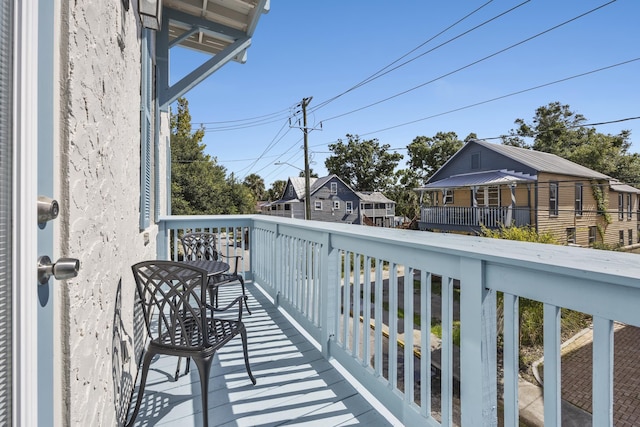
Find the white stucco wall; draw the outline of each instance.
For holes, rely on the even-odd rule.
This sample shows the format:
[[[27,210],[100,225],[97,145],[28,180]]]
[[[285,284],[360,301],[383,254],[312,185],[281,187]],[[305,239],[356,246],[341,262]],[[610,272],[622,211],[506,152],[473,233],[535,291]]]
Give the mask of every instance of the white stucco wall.
[[[60,90],[59,195],[61,208],[58,242],[60,255],[80,258],[81,268],[77,278],[61,282],[57,290],[56,310],[61,324],[59,347],[62,361],[58,375],[60,392],[59,415],[61,425],[92,425],[115,426],[129,395],[136,357],[124,358],[123,352],[132,353],[133,335],[132,322],[134,287],[130,266],[139,260],[155,258],[157,228],[153,225],[147,230],[139,230],[140,155],[140,28],[132,1],[130,11],[125,11],[122,0],[80,2],[61,0]],[[120,308],[115,301],[120,291]]]

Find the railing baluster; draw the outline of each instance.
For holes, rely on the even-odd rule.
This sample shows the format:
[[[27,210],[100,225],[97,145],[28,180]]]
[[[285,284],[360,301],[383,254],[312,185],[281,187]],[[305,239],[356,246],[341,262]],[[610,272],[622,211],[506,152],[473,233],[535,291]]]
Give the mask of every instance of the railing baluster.
[[[614,352],[614,334],[613,321],[597,316],[593,316],[593,382],[592,386],[593,400],[593,426],[613,426],[613,388],[614,376],[613,372]]]
[[[351,272],[350,253],[349,251],[344,251],[343,266],[343,284],[342,288],[343,298],[342,314],[343,322],[343,331],[342,342],[346,351],[349,351],[349,332],[350,302],[350,276]]]
[[[504,325],[503,340],[504,344],[503,359],[504,385],[504,425],[509,426],[514,426],[518,425],[519,416],[518,395],[519,390],[518,385],[519,359],[519,297],[505,293],[503,301]]]
[[[543,379],[544,385],[544,425],[557,426],[561,425],[561,380],[560,325],[560,307],[546,303],[544,303],[544,375]]]
[[[354,277],[353,290],[353,313],[352,317],[353,321],[353,346],[354,350],[353,355],[357,358],[362,355],[361,348],[361,343],[360,339],[361,335],[360,330],[360,308],[361,304],[360,291],[360,276],[361,254],[354,254],[354,262],[353,273]]]
[[[398,337],[397,329],[398,321],[398,292],[397,265],[390,261],[389,266],[388,293],[389,303],[388,315],[389,319],[388,326],[389,330],[388,347],[388,375],[389,381],[393,389],[397,389],[397,380],[398,375],[397,371]]]
[[[374,342],[374,370],[377,377],[382,377],[382,356],[383,352],[382,333],[382,322],[383,300],[382,266],[383,261],[379,258],[375,258],[375,292],[374,313],[375,317]]]
[[[420,330],[421,330],[420,365],[420,390],[421,412],[423,416],[431,416],[431,320],[432,315],[431,304],[431,283],[432,277],[430,273],[421,269],[420,280],[421,321]]]
[[[363,339],[364,343],[363,352],[363,366],[369,366],[371,354],[370,348],[371,336],[371,259],[369,256],[365,256],[364,267],[363,298]]]
[[[447,426],[452,426],[452,403],[453,381],[453,344],[452,339],[453,317],[453,278],[442,276],[441,295],[442,304],[441,325],[442,332],[441,355],[441,403],[442,425]]]
[[[413,338],[413,332],[414,326],[413,318],[414,312],[413,283],[413,269],[405,266],[404,275],[404,334],[405,338],[404,359],[404,385],[405,401],[408,405],[414,401],[414,378],[415,367],[413,349],[414,345]]]

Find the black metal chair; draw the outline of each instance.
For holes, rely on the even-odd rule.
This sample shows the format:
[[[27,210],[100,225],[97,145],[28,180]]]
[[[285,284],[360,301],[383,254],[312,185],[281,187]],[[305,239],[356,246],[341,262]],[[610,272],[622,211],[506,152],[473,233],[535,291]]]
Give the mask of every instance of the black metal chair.
[[[143,360],[142,375],[134,412],[126,426],[133,425],[141,404],[150,363],[155,355],[161,354],[192,358],[197,366],[201,385],[203,416],[203,425],[208,426],[208,386],[210,370],[215,352],[237,335],[241,335],[246,369],[253,384],[257,384],[249,364],[246,329],[242,321],[242,315],[244,298],[239,295],[225,310],[238,303],[238,320],[219,319],[214,316],[215,308],[207,302],[207,271],[179,262],[154,260],[137,263],[132,268],[149,338]]]
[[[226,256],[218,251],[216,234],[205,232],[194,232],[185,234],[180,238],[184,251],[184,260],[190,260],[205,259],[214,261],[221,260],[227,262],[232,268],[229,272],[217,275],[211,278],[209,282],[211,293],[212,304],[217,308],[219,304],[218,299],[218,290],[220,286],[239,282],[241,286],[246,308],[248,314],[251,314],[247,301],[244,279],[242,275],[238,273],[238,263],[243,257],[239,255]]]

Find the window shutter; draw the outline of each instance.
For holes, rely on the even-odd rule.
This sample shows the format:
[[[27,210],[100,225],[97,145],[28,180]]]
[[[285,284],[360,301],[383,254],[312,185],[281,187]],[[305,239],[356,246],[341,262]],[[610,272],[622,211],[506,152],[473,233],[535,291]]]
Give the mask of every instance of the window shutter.
[[[151,51],[151,41],[150,30],[144,29],[142,42],[141,99],[141,168],[140,199],[140,228],[145,229],[149,227],[151,216],[151,198],[152,170],[151,166],[153,134],[152,129],[152,99],[153,67]]]
[[[11,91],[12,79],[12,46],[13,42],[12,11],[12,1],[1,1],[0,6],[0,104],[2,108],[0,112],[0,425],[12,425],[12,339],[12,235],[11,231],[12,195],[12,168],[11,159],[12,117],[11,113],[12,97]]]

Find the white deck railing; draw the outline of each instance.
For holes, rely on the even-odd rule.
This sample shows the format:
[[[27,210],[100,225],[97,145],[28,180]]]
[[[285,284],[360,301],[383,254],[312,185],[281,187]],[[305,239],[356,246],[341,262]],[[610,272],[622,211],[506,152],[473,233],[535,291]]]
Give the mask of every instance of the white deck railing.
[[[527,226],[531,224],[530,215],[530,209],[521,207],[510,208],[505,206],[501,207],[474,207],[452,206],[421,207],[420,221],[430,225],[479,227],[483,225],[488,228],[497,228],[503,225]]]
[[[406,425],[451,425],[454,418],[454,391],[459,379],[462,426],[495,425],[498,415],[496,306],[498,293],[503,293],[504,329],[503,333],[504,425],[517,425],[519,351],[518,304],[521,297],[544,302],[544,425],[554,426],[561,424],[560,325],[560,308],[567,308],[593,315],[594,338],[593,373],[593,425],[612,425],[613,401],[613,321],[640,326],[640,265],[638,255],[561,246],[516,242],[476,237],[255,216],[170,217],[162,218],[158,245],[160,258],[178,253],[175,230],[207,228],[240,241],[240,245],[225,245],[224,250],[240,251],[249,229],[249,250],[243,252],[248,260],[245,276],[261,286],[319,343],[325,356],[334,358]],[[440,388],[432,387],[430,337],[432,317],[441,319],[442,331]],[[441,308],[432,313],[432,288],[435,284],[441,287]],[[453,341],[454,323],[459,318],[461,330],[459,353]],[[432,394],[440,394],[441,405],[432,404]],[[386,345],[401,340],[405,346]]]

